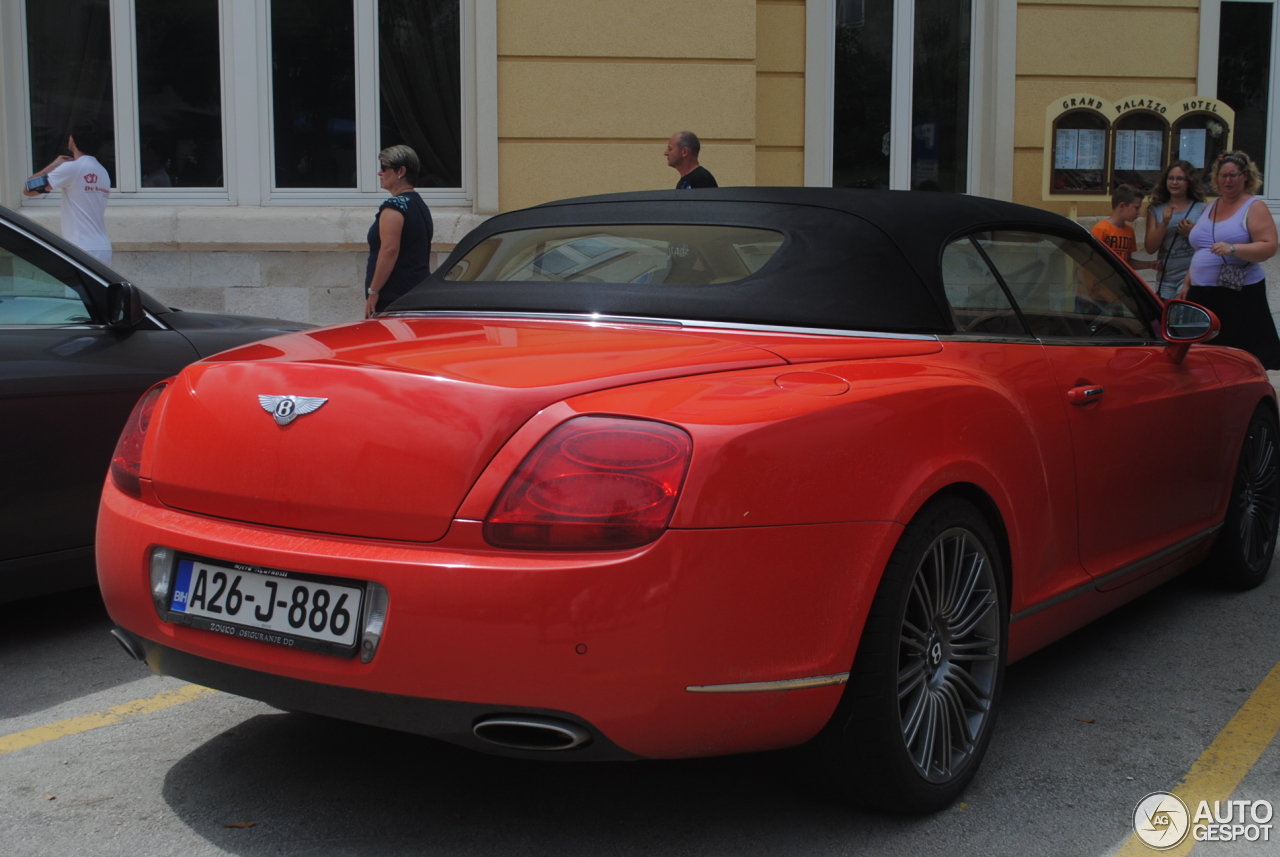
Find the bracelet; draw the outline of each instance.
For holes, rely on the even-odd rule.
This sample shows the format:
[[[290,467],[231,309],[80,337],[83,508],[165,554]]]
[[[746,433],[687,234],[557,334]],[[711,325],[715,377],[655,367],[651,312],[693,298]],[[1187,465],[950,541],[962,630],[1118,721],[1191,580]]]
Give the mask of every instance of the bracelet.
[[[1236,254],[1236,245],[1234,244],[1230,244],[1230,255],[1235,256]]]

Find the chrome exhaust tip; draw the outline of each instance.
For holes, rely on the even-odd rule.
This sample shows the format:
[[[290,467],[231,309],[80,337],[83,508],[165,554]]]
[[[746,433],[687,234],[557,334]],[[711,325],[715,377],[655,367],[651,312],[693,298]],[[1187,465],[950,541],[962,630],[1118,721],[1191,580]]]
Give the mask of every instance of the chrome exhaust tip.
[[[563,751],[585,745],[591,741],[591,734],[585,728],[569,722],[545,718],[518,716],[496,716],[482,719],[473,726],[473,732],[477,738],[492,744],[509,749],[537,751]]]
[[[115,628],[110,631],[112,637],[119,643],[128,655],[136,661],[144,663],[146,662],[147,655],[140,643],[129,634],[118,628]]]

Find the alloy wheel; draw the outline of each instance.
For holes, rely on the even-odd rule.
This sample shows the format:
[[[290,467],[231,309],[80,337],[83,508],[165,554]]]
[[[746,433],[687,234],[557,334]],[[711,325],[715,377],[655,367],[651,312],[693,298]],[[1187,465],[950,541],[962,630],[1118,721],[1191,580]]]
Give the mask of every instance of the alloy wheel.
[[[1237,495],[1240,544],[1243,549],[1246,565],[1253,567],[1270,556],[1276,533],[1277,516],[1276,479],[1279,466],[1276,438],[1269,422],[1258,420],[1246,437],[1242,451],[1237,475],[1241,489]]]
[[[992,700],[998,678],[1001,628],[993,566],[980,540],[967,529],[955,527],[942,532],[926,550],[912,580],[899,635],[897,688],[901,733],[906,749],[919,773],[929,782],[944,783],[954,778],[977,751],[979,739],[992,713]],[[1274,454],[1271,474],[1274,479]]]

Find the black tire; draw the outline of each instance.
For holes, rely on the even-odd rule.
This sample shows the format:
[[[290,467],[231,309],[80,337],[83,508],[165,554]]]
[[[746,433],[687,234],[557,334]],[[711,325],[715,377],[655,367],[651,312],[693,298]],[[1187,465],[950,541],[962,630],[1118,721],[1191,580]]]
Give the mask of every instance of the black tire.
[[[1275,551],[1277,530],[1280,525],[1280,437],[1274,416],[1266,405],[1259,405],[1251,419],[1243,441],[1222,531],[1203,569],[1204,577],[1214,585],[1229,589],[1246,590],[1258,586],[1266,577]]]
[[[968,501],[948,495],[928,503],[904,530],[876,593],[842,701],[815,746],[839,786],[858,803],[886,811],[919,814],[940,811],[952,803],[971,780],[989,744],[1002,687],[1007,650],[1007,601],[999,551],[987,521]]]

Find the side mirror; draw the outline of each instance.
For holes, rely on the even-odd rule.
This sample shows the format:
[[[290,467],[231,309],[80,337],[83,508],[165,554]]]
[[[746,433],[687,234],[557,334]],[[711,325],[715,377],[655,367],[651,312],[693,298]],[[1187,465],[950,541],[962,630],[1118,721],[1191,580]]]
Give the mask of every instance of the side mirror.
[[[142,321],[145,317],[141,296],[136,286],[127,282],[116,282],[107,287],[108,326],[118,328],[132,328]]]
[[[1192,343],[1209,341],[1217,335],[1220,329],[1220,323],[1215,314],[1203,307],[1187,301],[1174,299],[1168,302],[1164,308],[1161,325],[1165,338],[1173,344],[1168,354],[1175,363],[1181,363]]]

